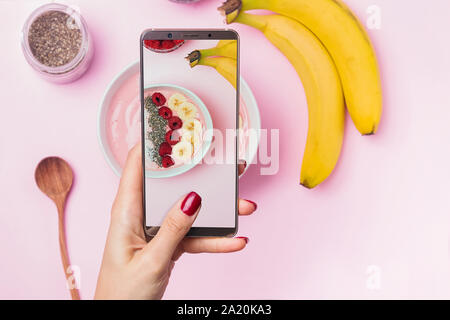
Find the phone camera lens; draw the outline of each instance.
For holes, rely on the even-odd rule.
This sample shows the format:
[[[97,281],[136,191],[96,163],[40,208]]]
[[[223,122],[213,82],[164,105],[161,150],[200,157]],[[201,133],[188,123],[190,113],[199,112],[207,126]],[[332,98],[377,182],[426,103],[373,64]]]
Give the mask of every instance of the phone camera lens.
[[[208,34],[208,37],[211,37],[212,35],[213,34]]]
[[[169,33],[168,36],[169,39],[173,38],[172,37],[172,33]]]

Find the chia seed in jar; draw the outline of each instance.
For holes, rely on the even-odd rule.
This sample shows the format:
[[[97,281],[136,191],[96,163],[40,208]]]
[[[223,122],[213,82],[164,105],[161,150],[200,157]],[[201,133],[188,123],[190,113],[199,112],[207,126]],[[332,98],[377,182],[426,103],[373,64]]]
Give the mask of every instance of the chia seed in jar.
[[[64,83],[73,81],[81,76],[88,68],[92,58],[93,52],[92,41],[88,32],[86,24],[80,14],[71,8],[65,5],[52,3],[40,7],[33,12],[27,20],[22,31],[22,47],[25,56],[30,65],[46,79],[55,82]]]

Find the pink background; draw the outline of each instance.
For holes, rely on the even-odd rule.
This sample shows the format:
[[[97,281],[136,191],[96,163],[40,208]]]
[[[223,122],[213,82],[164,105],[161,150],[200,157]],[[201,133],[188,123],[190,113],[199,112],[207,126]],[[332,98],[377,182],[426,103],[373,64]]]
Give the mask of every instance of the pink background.
[[[253,166],[241,181],[241,196],[258,201],[259,207],[254,216],[241,218],[239,234],[250,236],[251,242],[243,252],[225,255],[186,255],[178,263],[166,293],[169,298],[450,298],[448,231],[449,223],[450,103],[450,47],[448,37],[450,4],[445,0],[435,0],[423,7],[423,1],[399,0],[345,0],[358,16],[365,20],[367,7],[376,3],[382,10],[381,30],[370,30],[379,58],[385,97],[383,118],[377,136],[361,137],[349,119],[341,158],[332,178],[314,190],[307,190],[297,184],[307,128],[307,109],[303,90],[294,70],[283,56],[260,33],[245,26],[232,25],[242,36],[242,74],[254,91],[260,106],[263,128],[280,128],[280,170],[276,176],[260,176],[258,166]],[[72,263],[81,269],[81,297],[92,299],[109,221],[109,213],[119,180],[104,160],[96,138],[96,119],[98,106],[107,84],[122,68],[138,58],[137,37],[145,27],[223,27],[222,19],[215,9],[222,1],[204,0],[196,5],[178,5],[165,0],[121,1],[80,1],[69,2],[78,5],[89,26],[95,42],[96,54],[90,70],[79,81],[66,85],[55,85],[41,80],[26,63],[21,51],[19,37],[22,25],[27,16],[41,1],[0,1],[1,72],[0,163],[0,298],[68,298],[61,266],[57,241],[57,217],[55,207],[35,186],[33,175],[35,166],[41,158],[51,155],[62,156],[70,162],[76,174],[75,184],[67,208],[67,232]],[[373,265],[380,271],[380,287],[374,290],[367,286],[368,267]]]

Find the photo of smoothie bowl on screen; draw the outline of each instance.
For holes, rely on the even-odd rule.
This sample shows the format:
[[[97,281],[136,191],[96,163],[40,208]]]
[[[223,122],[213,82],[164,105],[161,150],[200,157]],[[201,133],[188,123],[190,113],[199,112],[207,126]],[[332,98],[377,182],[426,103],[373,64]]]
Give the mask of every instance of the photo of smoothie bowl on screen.
[[[143,158],[146,219],[146,230],[149,235],[154,235],[157,231],[174,200],[193,190],[202,196],[202,214],[198,216],[189,235],[231,235],[236,231],[237,207],[238,156],[240,144],[238,130],[242,124],[243,113],[240,112],[238,86],[238,45],[237,34],[230,32],[199,33],[195,32],[166,32],[156,33],[150,30],[141,40],[141,125],[142,134],[141,138]]]
[[[158,178],[171,177],[186,172],[195,166],[205,155],[211,145],[213,124],[208,110],[204,103],[192,92],[185,88],[169,84],[160,84],[162,85],[147,86],[144,92],[144,121],[146,125],[144,138],[146,162],[145,160],[146,177]]]

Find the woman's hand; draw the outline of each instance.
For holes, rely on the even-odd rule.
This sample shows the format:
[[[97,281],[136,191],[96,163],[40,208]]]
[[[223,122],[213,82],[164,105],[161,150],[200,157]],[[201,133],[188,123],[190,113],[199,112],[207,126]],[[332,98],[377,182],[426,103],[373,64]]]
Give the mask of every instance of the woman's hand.
[[[238,251],[244,248],[249,239],[244,237],[232,238],[184,238],[198,215],[201,207],[201,196],[192,192],[178,200],[169,212],[157,234],[150,242],[146,243],[143,226],[142,191],[142,168],[141,149],[139,145],[130,150],[119,186],[118,193],[114,202],[111,215],[111,221],[95,295],[95,299],[159,299],[163,296],[176,260],[184,253],[200,253],[204,252],[221,253]],[[256,204],[250,201],[239,199],[239,215],[248,215],[256,211]],[[240,173],[245,169],[245,164],[239,164]]]

